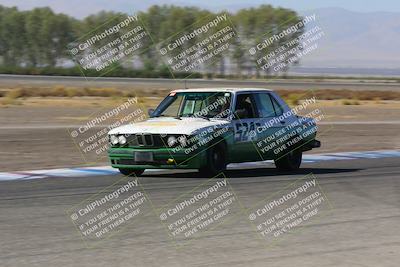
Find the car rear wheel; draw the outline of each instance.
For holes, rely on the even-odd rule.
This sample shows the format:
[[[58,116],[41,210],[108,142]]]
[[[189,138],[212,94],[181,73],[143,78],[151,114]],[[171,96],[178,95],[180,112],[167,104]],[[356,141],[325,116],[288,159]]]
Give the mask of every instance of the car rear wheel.
[[[300,150],[293,150],[289,152],[289,153],[282,157],[278,159],[274,160],[276,167],[278,170],[287,171],[293,171],[299,169],[300,166],[302,161],[302,151]]]
[[[226,170],[227,163],[226,160],[226,151],[225,146],[221,143],[217,144],[208,148],[206,158],[207,158],[207,162],[204,166],[199,169],[200,174],[205,176],[208,177],[212,177]]]
[[[123,168],[119,168],[120,173],[126,176],[138,176],[142,175],[145,170],[146,169],[135,169]]]

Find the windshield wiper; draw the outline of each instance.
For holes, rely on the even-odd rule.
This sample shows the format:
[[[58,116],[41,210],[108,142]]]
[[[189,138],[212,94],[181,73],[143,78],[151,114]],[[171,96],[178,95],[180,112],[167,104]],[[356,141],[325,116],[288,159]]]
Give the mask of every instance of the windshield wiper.
[[[153,118],[164,117],[168,118],[167,117],[173,118],[178,120],[182,120],[183,119],[179,116],[173,116],[175,117],[171,116],[167,116],[163,114],[159,114],[161,115],[153,116]]]
[[[197,115],[191,114],[191,116],[189,117],[201,118],[209,121],[210,119],[210,118],[206,116],[199,115],[195,114]]]

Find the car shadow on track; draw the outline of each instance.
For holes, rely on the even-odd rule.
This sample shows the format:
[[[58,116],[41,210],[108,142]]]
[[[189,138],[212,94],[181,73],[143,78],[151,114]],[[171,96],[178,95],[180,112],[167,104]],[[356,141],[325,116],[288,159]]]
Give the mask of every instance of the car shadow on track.
[[[329,174],[340,173],[355,172],[363,169],[355,168],[302,168],[296,171],[287,172],[279,171],[274,168],[257,168],[254,169],[228,170],[224,172],[224,175],[229,178],[240,178],[263,177],[287,175],[306,175],[312,173],[316,175],[321,174]],[[150,174],[146,174],[142,177],[173,178],[206,178],[199,173],[194,171],[193,172],[187,171],[187,172],[172,173]]]

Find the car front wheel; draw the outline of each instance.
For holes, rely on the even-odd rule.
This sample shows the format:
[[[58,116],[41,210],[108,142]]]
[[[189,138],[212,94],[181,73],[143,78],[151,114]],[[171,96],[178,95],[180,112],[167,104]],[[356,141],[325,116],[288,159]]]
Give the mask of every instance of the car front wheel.
[[[126,176],[138,176],[142,175],[145,170],[143,169],[135,169],[123,168],[119,168],[120,173]]]
[[[221,143],[208,148],[206,158],[207,158],[207,162],[204,166],[199,169],[200,174],[205,176],[208,177],[212,177],[226,170],[227,163],[226,162],[226,153],[225,146]]]
[[[293,171],[299,169],[300,166],[302,161],[302,151],[300,150],[293,150],[289,152],[289,153],[282,157],[278,159],[274,160],[276,167],[278,170],[287,171]]]

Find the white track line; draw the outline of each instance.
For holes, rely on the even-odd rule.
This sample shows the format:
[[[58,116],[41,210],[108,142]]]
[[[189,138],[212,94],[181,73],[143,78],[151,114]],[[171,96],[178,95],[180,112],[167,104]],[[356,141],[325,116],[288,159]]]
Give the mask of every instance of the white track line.
[[[45,178],[54,177],[84,177],[91,176],[112,175],[119,174],[118,170],[108,166],[100,166],[96,167],[84,167],[62,168],[41,170],[6,172],[0,172],[0,181],[24,180]],[[360,159],[374,159],[392,157],[400,157],[400,150],[380,150],[376,151],[345,152],[335,153],[309,154],[303,155],[303,163],[312,163],[324,161],[349,160]],[[231,164],[228,165],[228,169],[235,169],[248,168],[260,166],[272,165],[274,161],[268,160],[266,161]],[[163,171],[165,170],[154,169],[150,169],[145,172],[154,172]]]

